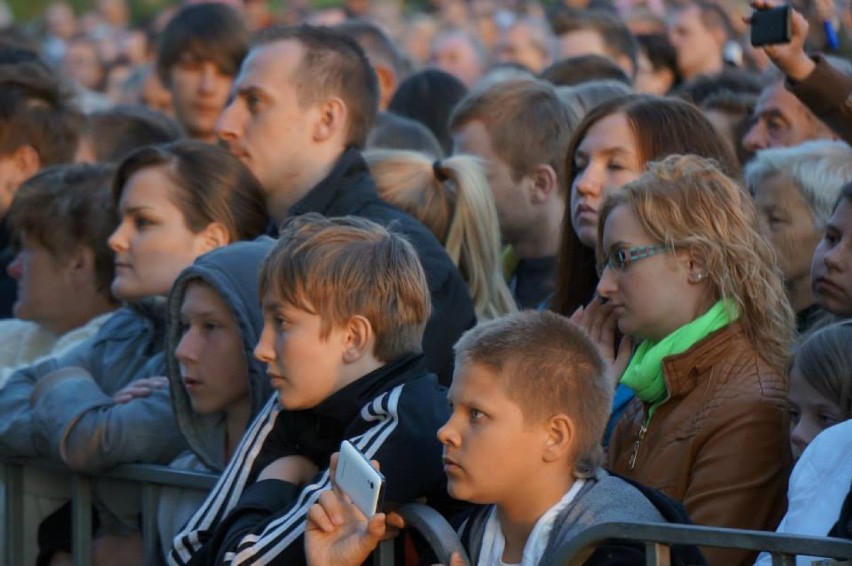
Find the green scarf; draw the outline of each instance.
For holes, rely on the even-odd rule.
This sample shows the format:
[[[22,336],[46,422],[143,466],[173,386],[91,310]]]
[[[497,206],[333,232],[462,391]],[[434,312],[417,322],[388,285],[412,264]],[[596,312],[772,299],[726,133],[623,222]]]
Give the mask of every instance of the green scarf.
[[[669,397],[662,371],[662,360],[666,357],[682,353],[713,332],[726,326],[738,317],[739,313],[733,300],[719,300],[704,314],[691,322],[679,328],[655,344],[650,340],[643,341],[636,350],[619,382],[631,388],[639,399],[650,405],[648,420],[659,405]]]

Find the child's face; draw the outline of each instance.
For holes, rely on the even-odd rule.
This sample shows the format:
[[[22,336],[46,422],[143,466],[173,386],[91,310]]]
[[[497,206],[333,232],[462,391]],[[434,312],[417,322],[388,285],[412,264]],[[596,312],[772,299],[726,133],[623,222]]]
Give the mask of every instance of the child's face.
[[[508,397],[493,370],[481,364],[465,362],[456,369],[448,396],[453,408],[450,418],[438,432],[438,438],[444,446],[444,469],[448,479],[448,492],[454,498],[480,504],[494,503],[501,506],[523,504],[530,496],[524,488],[535,489],[535,479],[542,464],[542,452],[548,437],[545,424],[525,424],[520,406]]]
[[[346,331],[333,326],[327,338],[321,338],[322,321],[320,317],[267,296],[263,299],[264,323],[262,334],[254,352],[256,358],[267,364],[272,385],[279,393],[280,402],[285,409],[292,410],[313,408],[345,385],[342,378],[343,355],[346,348]]]
[[[179,363],[181,377],[191,400],[193,410],[202,414],[233,410],[249,403],[248,367],[241,332],[232,310],[219,293],[206,284],[195,282],[188,284],[180,311],[180,322],[182,329],[182,337],[174,353]]]
[[[801,374],[797,366],[794,364],[789,374],[789,391],[791,438],[792,449],[794,457],[798,458],[810,442],[823,430],[838,423],[843,419],[841,410],[836,400],[829,399],[812,386]]]
[[[811,280],[814,294],[819,305],[827,311],[840,316],[852,316],[852,202],[843,197],[827,224],[824,236],[815,250],[811,268]]]

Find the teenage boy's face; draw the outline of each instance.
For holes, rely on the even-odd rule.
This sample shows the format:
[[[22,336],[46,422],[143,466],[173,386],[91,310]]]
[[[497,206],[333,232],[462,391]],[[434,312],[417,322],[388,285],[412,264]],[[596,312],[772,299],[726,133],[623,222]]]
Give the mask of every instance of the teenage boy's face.
[[[196,282],[188,285],[180,310],[180,322],[183,334],[174,354],[179,363],[181,377],[191,400],[193,410],[202,414],[232,410],[249,403],[248,368],[241,332],[232,310],[217,291],[205,284]]]
[[[827,224],[824,235],[816,249],[812,260],[811,273],[812,288],[818,305],[833,314],[843,317],[852,316],[852,204],[847,198],[842,198]]]
[[[321,337],[322,321],[319,315],[299,309],[267,295],[263,300],[264,324],[262,334],[254,352],[255,358],[267,364],[267,371],[273,386],[279,393],[280,402],[285,409],[292,410],[308,409],[316,406],[344,386],[342,374],[346,335],[345,331],[333,326],[328,337]]]
[[[521,407],[508,397],[494,370],[482,364],[465,362],[457,366],[448,396],[453,408],[450,419],[436,434],[444,446],[444,469],[448,479],[448,492],[454,498],[480,504],[517,505],[529,497],[522,486],[533,486],[537,471],[542,464],[542,451],[547,439],[545,425],[524,423]]]
[[[190,137],[212,143],[216,141],[215,126],[228,100],[234,77],[222,72],[213,61],[200,59],[191,53],[185,53],[170,71],[170,88],[177,118],[187,131]]]

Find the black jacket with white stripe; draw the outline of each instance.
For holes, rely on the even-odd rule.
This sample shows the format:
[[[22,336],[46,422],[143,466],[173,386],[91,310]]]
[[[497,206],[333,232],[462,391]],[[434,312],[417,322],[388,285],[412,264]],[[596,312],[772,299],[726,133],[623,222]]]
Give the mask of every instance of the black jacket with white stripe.
[[[370,458],[378,460],[385,478],[385,509],[423,496],[432,501],[446,501],[446,482],[441,459],[442,448],[436,437],[436,430],[445,423],[449,415],[446,391],[426,368],[423,354],[409,354],[391,362],[338,391],[312,410],[284,411],[275,396],[253,422],[219,481],[204,503],[176,537],[168,559],[172,565],[197,564],[304,564],[303,535],[307,510],[323,490],[329,487],[328,466],[330,455],[337,450],[342,439],[349,439]],[[261,470],[277,458],[296,454],[306,456],[320,468],[320,473],[302,488],[280,480],[255,481]]]

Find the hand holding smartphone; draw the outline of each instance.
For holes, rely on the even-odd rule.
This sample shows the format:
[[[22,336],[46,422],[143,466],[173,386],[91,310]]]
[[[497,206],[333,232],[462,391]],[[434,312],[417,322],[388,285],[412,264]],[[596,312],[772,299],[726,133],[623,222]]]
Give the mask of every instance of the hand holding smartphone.
[[[365,516],[370,517],[377,512],[382,501],[384,490],[385,478],[379,471],[374,468],[366,456],[349,441],[345,440],[341,443],[334,480],[343,493],[345,493]]]

